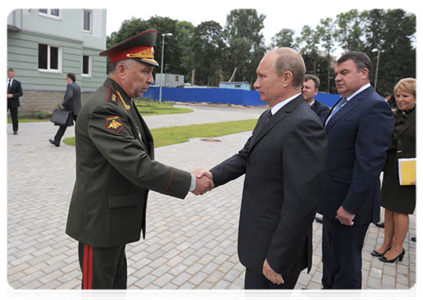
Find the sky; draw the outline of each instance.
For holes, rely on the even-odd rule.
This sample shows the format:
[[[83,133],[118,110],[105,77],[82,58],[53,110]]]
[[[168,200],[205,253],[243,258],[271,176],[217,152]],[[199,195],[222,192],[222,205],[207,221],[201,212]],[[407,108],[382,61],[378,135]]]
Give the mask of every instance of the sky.
[[[169,18],[181,21],[189,21],[195,26],[205,21],[213,20],[219,23],[223,26],[226,24],[226,18],[232,9],[247,8],[252,8],[257,9],[258,13],[266,16],[264,23],[263,33],[265,37],[266,45],[270,43],[273,36],[283,28],[294,29],[295,35],[299,35],[304,25],[308,25],[314,27],[319,24],[320,20],[329,17],[335,19],[337,14],[348,11],[352,9],[365,10],[369,10],[375,8],[401,8],[405,10],[416,14],[416,5],[417,1],[411,1],[371,0],[338,1],[284,0],[263,0],[259,1],[243,0],[225,0],[204,1],[198,0],[194,1],[190,0],[176,0],[172,1],[155,1],[145,9],[141,8],[137,10],[120,7],[111,6],[107,7],[107,27],[106,32],[109,36],[113,31],[118,31],[123,21],[133,17],[147,20],[153,16],[169,17]]]

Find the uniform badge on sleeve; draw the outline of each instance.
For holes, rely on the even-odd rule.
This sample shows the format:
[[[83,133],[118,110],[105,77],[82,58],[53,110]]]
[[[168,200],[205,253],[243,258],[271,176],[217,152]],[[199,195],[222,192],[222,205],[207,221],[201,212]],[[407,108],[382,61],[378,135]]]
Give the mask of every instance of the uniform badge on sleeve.
[[[119,116],[111,116],[107,118],[106,117],[107,128],[110,132],[117,133],[123,128],[123,124]]]

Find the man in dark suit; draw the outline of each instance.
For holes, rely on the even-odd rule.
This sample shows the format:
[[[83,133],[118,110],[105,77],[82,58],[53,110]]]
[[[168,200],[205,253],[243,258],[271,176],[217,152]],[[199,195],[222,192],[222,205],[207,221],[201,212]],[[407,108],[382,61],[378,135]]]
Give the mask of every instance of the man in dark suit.
[[[162,164],[154,159],[154,142],[150,131],[131,98],[140,97],[154,81],[152,74],[154,67],[158,65],[154,58],[154,46],[157,36],[157,30],[148,30],[137,35],[100,54],[109,56],[111,64],[109,75],[104,84],[96,90],[81,110],[75,127],[76,141],[76,180],[70,205],[66,229],[66,233],[79,242],[79,260],[82,273],[82,289],[125,289],[127,285],[127,263],[125,251],[126,244],[140,240],[141,231],[145,239],[147,201],[149,189],[179,198],[185,198],[188,192],[196,189],[203,193],[213,188],[213,183],[207,178],[198,179],[191,173]]]
[[[18,107],[20,107],[20,101],[19,99],[23,94],[21,83],[14,78],[16,72],[12,68],[8,69],[7,93],[7,109],[10,110],[14,135],[18,135]]]
[[[302,270],[311,268],[312,248],[312,223],[315,215],[320,192],[327,145],[326,135],[318,117],[305,103],[301,93],[305,72],[305,66],[301,55],[289,48],[279,48],[265,55],[257,68],[257,79],[254,85],[261,97],[271,107],[260,116],[252,135],[243,148],[235,155],[208,171],[197,170],[197,177],[206,176],[213,179],[215,186],[222,185],[245,174],[245,178],[240,215],[238,247],[239,260],[246,268],[245,289],[293,289]]]
[[[76,121],[77,117],[82,106],[81,101],[81,90],[78,84],[76,84],[76,76],[72,73],[68,73],[66,78],[67,84],[66,90],[63,101],[61,107],[63,110],[70,111],[70,116],[68,117]],[[54,140],[50,139],[49,142],[57,147],[60,147],[60,142],[66,130],[69,125],[63,125],[58,127],[59,128],[54,138]],[[73,123],[68,124],[74,124]]]
[[[306,103],[318,116],[323,124],[329,112],[330,108],[326,105],[318,101],[314,98],[319,92],[320,81],[318,77],[314,75],[308,74],[305,77],[304,83],[302,89],[302,93]]]
[[[393,128],[393,117],[390,109],[382,97],[378,95],[370,85],[371,62],[366,54],[359,52],[349,52],[341,57],[337,62],[335,70],[335,81],[338,91],[342,98],[332,109],[325,123],[325,128],[328,138],[328,151],[321,197],[317,211],[323,215],[323,274],[322,283],[324,289],[360,289],[362,280],[361,270],[362,264],[361,252],[368,227],[371,222],[378,223],[380,214],[380,187],[379,176],[385,162],[387,149],[390,147]]]

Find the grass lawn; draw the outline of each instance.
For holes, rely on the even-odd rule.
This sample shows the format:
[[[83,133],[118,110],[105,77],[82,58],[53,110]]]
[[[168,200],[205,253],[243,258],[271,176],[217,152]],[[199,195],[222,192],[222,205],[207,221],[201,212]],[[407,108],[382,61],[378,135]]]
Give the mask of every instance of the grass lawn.
[[[173,106],[172,103],[166,102],[159,103],[158,101],[148,100],[136,100],[135,103],[138,109],[143,116],[156,115],[173,114],[177,114],[190,113],[194,111],[192,110]],[[45,122],[50,121],[52,112],[38,112],[28,115],[18,115],[19,122],[23,123],[34,122]],[[8,123],[12,123],[10,115],[8,117]]]
[[[194,111],[186,108],[174,107],[173,105],[166,102],[162,102],[162,103],[156,101],[146,100],[136,100],[135,103],[142,116],[154,115],[177,114],[186,113],[190,113]]]
[[[192,138],[209,138],[222,136],[241,132],[253,130],[257,122],[256,118],[251,120],[246,120],[215,123],[211,123],[196,125],[180,126],[152,129],[151,131],[154,138],[155,148],[186,142]],[[63,139],[63,142],[69,145],[75,145],[75,137]]]

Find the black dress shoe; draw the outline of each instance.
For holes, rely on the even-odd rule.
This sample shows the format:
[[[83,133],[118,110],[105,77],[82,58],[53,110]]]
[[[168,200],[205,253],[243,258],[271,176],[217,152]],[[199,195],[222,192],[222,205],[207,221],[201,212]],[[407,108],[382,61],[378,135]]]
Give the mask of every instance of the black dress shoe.
[[[389,263],[393,263],[397,260],[402,261],[405,254],[405,249],[403,249],[402,253],[395,258],[390,260],[389,260],[384,256],[380,257],[379,260],[383,262]]]
[[[412,237],[411,240],[414,242],[420,243],[420,233],[417,235]]]
[[[55,143],[55,141],[51,139],[49,139],[49,142],[57,147],[61,146],[60,145]]]
[[[384,228],[384,222],[382,221],[375,224],[375,225],[380,228]]]
[[[305,289],[301,289],[301,292],[305,295],[311,299],[316,300],[325,300],[328,298],[323,294],[323,290],[315,290]]]
[[[323,217],[321,216],[315,216],[315,220],[319,223],[323,223]]]
[[[18,132],[16,131],[12,134],[17,135],[18,135]]]
[[[375,250],[374,249],[371,253],[372,256],[377,257],[383,257],[383,255],[387,253],[391,248],[387,249],[384,253],[380,253]]]

